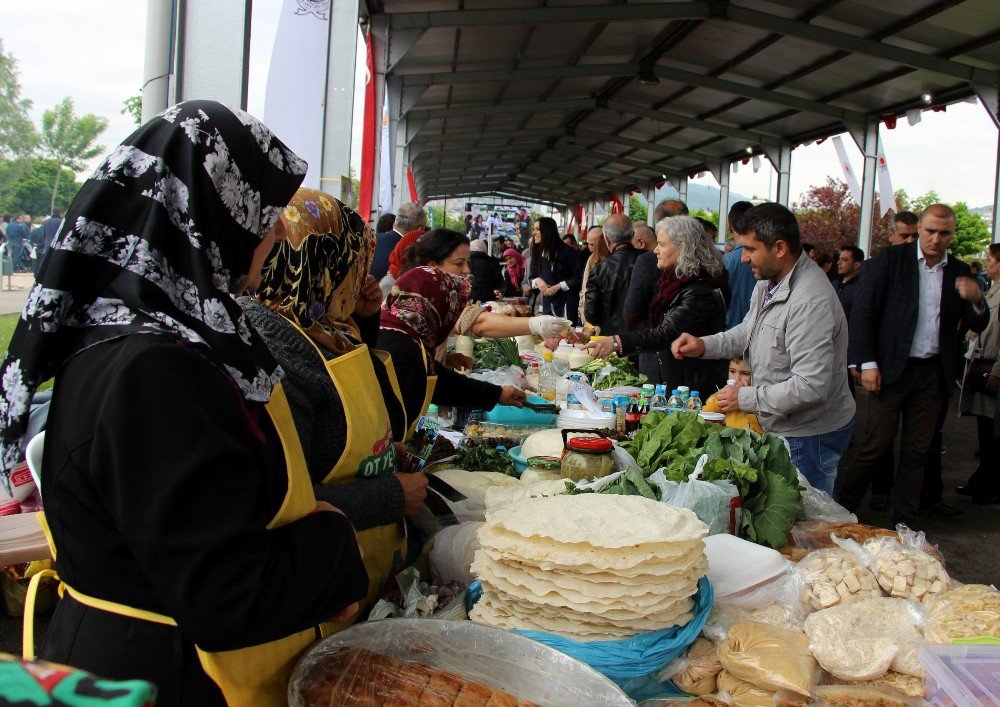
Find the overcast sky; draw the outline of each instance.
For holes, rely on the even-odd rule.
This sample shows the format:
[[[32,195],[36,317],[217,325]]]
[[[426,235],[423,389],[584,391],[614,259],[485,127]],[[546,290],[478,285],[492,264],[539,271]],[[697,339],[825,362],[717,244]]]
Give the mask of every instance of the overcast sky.
[[[44,110],[53,107],[66,95],[73,97],[78,113],[92,112],[110,119],[110,127],[100,140],[109,149],[135,129],[129,118],[119,114],[123,99],[140,91],[143,71],[146,0],[53,0],[44,3],[0,0],[0,34],[6,50],[18,59],[23,96],[35,102],[32,117],[38,123]],[[925,112],[921,123],[911,128],[903,118],[895,130],[882,129],[882,139],[894,187],[915,196],[933,189],[947,201],[965,201],[972,207],[992,204],[999,134],[981,105],[955,104],[942,113]],[[281,0],[257,0],[253,3],[249,111],[262,116],[267,60],[274,39]],[[830,140],[822,144],[798,148],[793,152],[791,193],[794,202],[812,184],[822,184],[828,176],[844,178]],[[731,189],[747,196],[773,194],[774,178],[766,163],[756,176],[747,164],[732,176]],[[844,139],[856,173],[861,171],[861,154],[848,137]],[[357,165],[360,137],[355,137],[353,164]],[[711,175],[696,181],[716,185]],[[354,101],[357,115],[362,101]],[[355,120],[356,136],[360,120]]]

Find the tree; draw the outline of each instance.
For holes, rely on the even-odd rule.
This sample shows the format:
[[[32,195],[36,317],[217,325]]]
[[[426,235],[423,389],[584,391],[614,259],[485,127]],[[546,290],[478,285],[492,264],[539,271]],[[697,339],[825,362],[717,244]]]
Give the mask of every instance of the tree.
[[[698,209],[690,212],[690,216],[697,219],[703,219],[712,222],[717,228],[718,226],[719,215],[717,211]]]
[[[42,159],[36,156],[8,162],[0,162],[0,203],[0,212],[26,212],[32,215],[51,214],[51,191],[58,167],[55,161]],[[71,171],[63,169],[55,204],[65,211],[82,185],[75,181],[75,176]]]
[[[645,223],[648,217],[648,206],[644,199],[637,195],[631,195],[629,203],[629,214],[633,223]]]
[[[980,255],[987,247],[991,240],[989,228],[986,223],[978,214],[970,212],[969,208],[965,202],[958,202],[952,206],[956,216],[956,228],[954,236],[948,250],[957,257],[967,257]]]
[[[802,241],[813,244],[820,252],[832,255],[838,252],[842,245],[857,243],[860,220],[860,208],[853,199],[845,182],[828,177],[823,186],[813,186],[801,197],[801,201],[792,205],[792,210],[796,215]],[[875,217],[872,232],[872,253],[865,255],[872,255],[883,245],[888,243],[888,235],[892,212],[883,217]]]
[[[4,53],[2,40],[0,40],[0,159],[7,160],[28,155],[35,146],[37,139],[36,131],[28,115],[32,101],[20,98],[20,87],[16,59],[10,54]]]
[[[104,146],[94,144],[101,133],[105,131],[108,125],[108,119],[91,114],[87,114],[78,118],[74,115],[72,98],[66,97],[52,110],[45,111],[43,115],[40,151],[43,156],[55,161],[60,168],[55,174],[49,213],[54,208],[63,167],[73,172],[79,172],[85,168],[85,162],[104,152]]]
[[[123,101],[123,106],[119,114],[130,116],[133,120],[137,127],[142,124],[142,99],[141,95],[135,95],[127,98]]]

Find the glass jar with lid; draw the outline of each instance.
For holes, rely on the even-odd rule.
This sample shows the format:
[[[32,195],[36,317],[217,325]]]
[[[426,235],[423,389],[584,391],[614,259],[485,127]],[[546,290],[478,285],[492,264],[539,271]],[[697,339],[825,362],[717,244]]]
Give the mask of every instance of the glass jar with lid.
[[[577,430],[563,429],[564,450],[560,465],[560,476],[572,481],[591,480],[603,477],[615,471],[616,465],[612,456],[613,442],[608,438],[588,430]],[[587,435],[569,439],[569,433],[582,433]]]

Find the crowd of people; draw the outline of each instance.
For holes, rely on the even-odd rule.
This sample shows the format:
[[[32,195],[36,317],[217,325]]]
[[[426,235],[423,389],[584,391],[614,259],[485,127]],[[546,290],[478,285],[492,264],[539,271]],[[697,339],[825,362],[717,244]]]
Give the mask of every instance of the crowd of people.
[[[781,205],[736,203],[728,216],[736,247],[723,255],[712,230],[674,199],[656,205],[653,229],[618,213],[588,232],[584,248],[547,216],[534,220],[525,245],[513,242],[495,259],[479,240],[449,229],[428,229],[424,207],[407,203],[375,227],[328,193],[300,188],[307,166],[262,124],[243,112],[208,100],[178,104],[138,129],[89,178],[50,237],[44,232],[47,251],[0,369],[0,480],[8,490],[13,467],[23,459],[32,397],[42,382],[57,377],[46,426],[40,482],[49,541],[64,591],[40,655],[114,679],[142,678],[157,684],[160,704],[282,704],[290,670],[305,646],[346,626],[413,557],[421,541],[409,521],[421,512],[429,480],[421,473],[399,473],[408,442],[431,403],[478,408],[523,404],[525,391],[462,377],[473,361],[445,349],[450,335],[559,337],[576,321],[599,326],[605,337],[589,345],[594,356],[632,356],[653,381],[699,387],[717,411],[787,439],[794,462],[810,482],[855,508],[870,487],[890,498],[895,518],[916,525],[915,514],[950,512],[940,499],[940,432],[962,335],[972,343],[961,408],[978,419],[982,467],[959,491],[982,503],[998,502],[996,394],[1000,386],[1000,332],[993,309],[1000,303],[1000,248],[991,246],[984,284],[946,250],[956,227],[954,213],[942,204],[897,220],[900,242],[867,261],[854,245],[841,250],[836,284],[806,252],[794,215]],[[482,303],[502,295],[529,297],[531,316],[517,318],[490,312]],[[858,464],[838,474],[838,462],[853,437],[859,440]],[[5,228],[8,243],[32,236],[21,218]],[[855,391],[870,409],[865,430],[855,428]],[[902,443],[897,472],[889,455],[901,421]]]
[[[988,309],[1000,290],[992,287],[1000,263],[991,252],[985,269],[946,255],[956,220],[948,206],[934,205],[920,215],[903,211],[894,215],[889,246],[869,260],[855,244],[844,244],[837,254],[825,253],[801,240],[794,214],[778,204],[738,202],[729,209],[729,235],[720,251],[715,224],[691,217],[684,202],[671,198],[656,205],[652,228],[615,213],[580,236],[559,233],[556,221],[545,217],[534,220],[529,243],[522,250],[512,241],[499,258],[488,255],[485,241],[473,237],[467,265],[472,272],[471,300],[480,301],[523,295],[533,310],[598,329],[605,338],[589,347],[592,354],[606,357],[613,353],[631,358],[651,382],[688,386],[710,395],[713,408],[786,438],[798,467],[814,487],[830,492],[849,508],[857,508],[870,490],[873,510],[892,509],[893,519],[917,526],[922,515],[950,516],[962,511],[943,502],[940,461],[941,433],[956,374],[961,384],[961,412],[978,418],[981,468],[958,492],[981,504],[1000,502],[1000,474],[993,467],[996,390],[1000,389],[1000,332]],[[728,384],[730,367],[751,366],[752,382]],[[851,465],[840,462],[852,442],[858,451]],[[865,405],[864,428],[856,428],[856,404]],[[399,239],[380,234],[383,250]],[[898,465],[894,453],[897,433],[902,440]]]
[[[60,209],[54,208],[51,215],[42,218],[33,223],[32,216],[27,213],[12,214],[8,213],[4,214],[0,223],[0,244],[3,244],[3,260],[8,261],[13,270],[19,272],[37,272],[46,252],[62,223],[62,214]]]

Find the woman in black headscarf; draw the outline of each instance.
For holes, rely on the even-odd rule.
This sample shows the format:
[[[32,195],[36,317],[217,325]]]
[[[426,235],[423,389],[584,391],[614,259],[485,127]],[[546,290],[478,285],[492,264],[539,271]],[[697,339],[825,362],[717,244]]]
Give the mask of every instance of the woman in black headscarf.
[[[350,522],[329,505],[317,505],[280,381],[283,374],[231,295],[259,282],[260,266],[284,229],[278,217],[304,177],[305,164],[250,115],[211,101],[181,103],[150,121],[117,147],[80,190],[41,268],[0,371],[0,481],[8,485],[11,468],[21,457],[29,399],[39,383],[56,374],[40,482],[56,566],[66,591],[48,630],[41,656],[112,678],[150,680],[160,688],[158,704],[284,704],[284,684],[296,659],[314,639],[317,623],[348,611],[366,593],[367,579]]]

